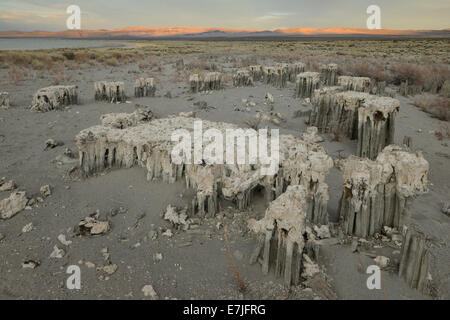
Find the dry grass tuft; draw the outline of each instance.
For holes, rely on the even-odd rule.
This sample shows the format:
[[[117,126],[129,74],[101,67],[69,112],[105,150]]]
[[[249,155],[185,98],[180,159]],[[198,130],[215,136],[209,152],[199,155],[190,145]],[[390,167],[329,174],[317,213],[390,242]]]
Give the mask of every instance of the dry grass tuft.
[[[450,99],[448,98],[438,96],[429,94],[422,94],[414,97],[413,104],[414,105],[424,111],[441,120],[448,121],[450,120]]]

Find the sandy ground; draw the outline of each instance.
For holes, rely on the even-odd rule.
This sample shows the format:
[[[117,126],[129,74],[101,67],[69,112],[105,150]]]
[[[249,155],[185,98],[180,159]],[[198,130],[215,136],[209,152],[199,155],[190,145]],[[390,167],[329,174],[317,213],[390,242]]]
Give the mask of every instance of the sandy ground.
[[[205,220],[195,230],[175,231],[171,238],[161,235],[170,226],[161,216],[168,204],[181,206],[189,204],[192,192],[181,183],[171,185],[156,181],[148,182],[143,168],[116,170],[84,180],[71,179],[67,170],[77,163],[61,164],[54,161],[67,147],[77,152],[73,137],[80,131],[98,123],[102,114],[113,112],[134,112],[136,103],[149,106],[159,118],[183,111],[196,111],[199,118],[234,123],[247,128],[245,121],[255,116],[257,110],[269,110],[264,103],[265,92],[270,92],[275,97],[275,111],[283,114],[286,120],[278,126],[268,122],[268,127],[279,128],[280,132],[299,136],[306,128],[303,118],[293,118],[294,112],[311,108],[293,97],[294,83],[281,90],[259,84],[250,88],[233,88],[229,82],[224,89],[210,94],[188,94],[186,82],[174,82],[174,59],[161,59],[157,97],[133,99],[133,83],[138,76],[146,76],[135,64],[121,67],[74,71],[70,84],[78,85],[81,103],[61,111],[35,113],[27,110],[35,90],[52,84],[50,79],[26,80],[18,85],[5,84],[0,90],[11,93],[13,106],[7,110],[0,110],[0,177],[15,180],[20,190],[25,190],[29,196],[37,196],[42,185],[51,184],[52,195],[28,210],[24,210],[9,220],[0,221],[0,295],[0,299],[143,299],[142,286],[151,284],[161,299],[324,299],[320,292],[300,286],[291,290],[284,289],[281,281],[272,275],[264,276],[257,265],[249,266],[248,259],[256,241],[246,228],[246,219],[263,217],[266,204],[261,200],[256,200],[251,210],[242,213],[226,206],[223,214],[237,268],[249,289],[240,293],[227,252],[223,228],[216,227],[221,218]],[[401,108],[396,125],[396,143],[401,143],[405,135],[413,137],[413,150],[422,150],[431,167],[430,179],[433,184],[429,193],[415,200],[411,208],[412,217],[440,242],[438,268],[441,280],[440,296],[449,299],[450,258],[449,245],[449,217],[441,213],[441,201],[449,201],[450,167],[449,139],[440,140],[428,132],[446,124],[413,107],[409,98],[400,98]],[[428,299],[409,287],[393,272],[383,271],[383,290],[367,290],[365,268],[374,262],[368,255],[352,252],[349,244],[332,244],[323,246],[320,260],[339,299]],[[125,80],[130,103],[125,105],[94,102],[93,82],[98,80]],[[95,237],[74,237],[73,228],[84,218],[96,211],[102,219],[110,220],[112,229],[107,235]],[[338,222],[337,207],[341,191],[342,177],[337,169],[333,169],[327,179],[330,194],[329,209],[330,221]],[[345,156],[356,152],[356,142],[343,139],[333,143],[330,136],[325,135],[323,145],[332,157]],[[68,290],[65,285],[68,265],[81,266],[82,290]],[[105,263],[105,247],[108,252],[110,261],[119,267],[111,276],[95,269]],[[369,248],[369,252],[399,258],[398,249],[385,246],[379,249]],[[64,142],[64,146],[44,151],[45,142],[50,137]],[[231,76],[233,69],[226,56],[218,59],[222,70]],[[65,250],[65,256],[57,260],[49,257],[55,245]],[[41,262],[36,269],[23,269],[22,262],[32,259]],[[73,243],[65,247],[56,238],[62,233]],[[201,111],[193,104],[205,100],[210,108]],[[242,99],[256,102],[256,107],[245,110]],[[22,228],[32,221],[33,231],[23,233]],[[162,260],[156,262],[153,255],[162,253]],[[0,199],[6,198],[10,193],[1,192]],[[158,233],[157,239],[152,240],[152,230]],[[0,76],[5,78],[6,70],[0,70]],[[168,90],[173,98],[163,97]],[[235,111],[236,106],[245,111]]]

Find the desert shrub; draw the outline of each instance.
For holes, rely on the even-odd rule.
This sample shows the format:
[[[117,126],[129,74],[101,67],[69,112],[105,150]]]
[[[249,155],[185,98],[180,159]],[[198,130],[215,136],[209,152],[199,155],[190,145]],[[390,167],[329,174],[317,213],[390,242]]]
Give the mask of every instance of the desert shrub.
[[[422,85],[426,91],[430,91],[433,93],[437,93],[442,87],[447,80],[450,79],[450,71],[447,65],[441,64],[429,64],[422,67],[423,81]]]
[[[217,71],[218,69],[217,64],[213,63],[209,63],[205,61],[201,60],[195,60],[186,64],[185,67],[188,70],[198,70]]]
[[[119,65],[119,61],[116,58],[112,57],[108,57],[110,58],[105,58],[103,61],[106,65],[111,66],[117,66]]]
[[[25,76],[24,71],[20,68],[14,65],[9,69],[8,74],[8,80],[12,83],[16,85],[22,81],[23,81]]]
[[[31,68],[35,70],[43,70],[45,67],[44,63],[38,59],[33,59],[31,63]]]
[[[349,73],[354,76],[364,77],[368,77],[377,81],[385,81],[387,78],[387,74],[384,65],[377,61],[363,60],[355,63],[349,62],[346,68],[347,73]]]
[[[240,63],[240,67],[247,67],[253,65],[258,65],[259,63],[257,58],[253,56],[254,57],[248,57],[241,59]]]
[[[403,82],[408,81],[408,84],[412,85],[416,85],[423,86],[424,84],[424,79],[423,74],[421,68],[416,64],[410,63],[406,63],[402,62],[404,63],[395,64],[391,67],[392,77],[392,81],[395,85],[399,85]]]
[[[71,51],[65,51],[61,54],[68,60],[74,60],[75,58],[75,53]]]
[[[439,94],[444,97],[449,98],[450,98],[450,80],[445,80],[445,81],[440,89]]]
[[[450,99],[434,95],[428,94],[422,94],[414,96],[413,104],[422,110],[441,120],[450,121]]]

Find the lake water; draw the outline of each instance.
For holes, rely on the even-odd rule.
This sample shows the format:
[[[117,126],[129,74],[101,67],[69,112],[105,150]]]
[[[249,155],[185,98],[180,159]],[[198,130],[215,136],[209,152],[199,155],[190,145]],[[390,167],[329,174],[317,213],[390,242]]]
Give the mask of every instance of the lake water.
[[[98,40],[82,40],[60,39],[27,38],[12,39],[4,38],[0,38],[0,50],[31,50],[46,49],[69,48],[97,47],[116,47],[129,46],[133,44],[119,42]]]

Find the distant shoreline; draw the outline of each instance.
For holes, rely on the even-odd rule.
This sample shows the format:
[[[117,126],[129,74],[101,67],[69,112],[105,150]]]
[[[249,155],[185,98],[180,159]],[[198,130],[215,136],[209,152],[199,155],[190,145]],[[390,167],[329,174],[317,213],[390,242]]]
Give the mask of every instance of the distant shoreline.
[[[111,48],[132,47],[135,45],[119,40],[97,39],[81,39],[59,38],[50,37],[46,38],[38,37],[26,37],[22,38],[0,37],[0,51],[8,51],[23,50],[27,51],[40,50],[65,49],[101,48]],[[34,41],[38,41],[35,46]]]

